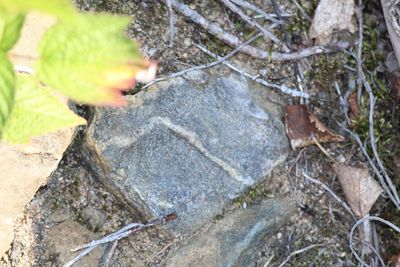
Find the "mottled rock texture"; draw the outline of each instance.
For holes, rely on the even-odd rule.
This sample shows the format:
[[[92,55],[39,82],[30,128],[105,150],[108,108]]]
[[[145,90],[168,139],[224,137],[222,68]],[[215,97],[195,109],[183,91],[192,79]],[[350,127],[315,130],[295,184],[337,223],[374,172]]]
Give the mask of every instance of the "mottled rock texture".
[[[99,178],[109,189],[129,203],[139,213],[146,218],[151,218],[160,214],[175,211],[179,218],[167,226],[172,233],[179,234],[191,232],[218,214],[227,203],[262,180],[274,167],[286,158],[288,149],[288,141],[281,121],[256,105],[250,96],[249,89],[245,82],[237,78],[215,77],[202,73],[193,73],[185,78],[178,78],[158,85],[132,96],[127,96],[128,103],[126,107],[114,109],[97,109],[87,133],[87,158]]]

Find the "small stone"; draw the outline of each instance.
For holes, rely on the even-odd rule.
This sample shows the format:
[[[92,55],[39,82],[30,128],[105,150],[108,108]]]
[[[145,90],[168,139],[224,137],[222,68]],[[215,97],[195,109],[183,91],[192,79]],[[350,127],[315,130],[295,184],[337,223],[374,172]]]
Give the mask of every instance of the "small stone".
[[[192,42],[190,38],[185,38],[184,40],[184,44],[185,46],[189,46],[193,43]]]
[[[259,74],[262,76],[265,76],[268,72],[269,71],[265,68],[259,70]]]
[[[387,54],[385,61],[385,65],[390,73],[394,72],[399,71],[399,66],[397,60],[397,59],[394,52],[393,51]]]

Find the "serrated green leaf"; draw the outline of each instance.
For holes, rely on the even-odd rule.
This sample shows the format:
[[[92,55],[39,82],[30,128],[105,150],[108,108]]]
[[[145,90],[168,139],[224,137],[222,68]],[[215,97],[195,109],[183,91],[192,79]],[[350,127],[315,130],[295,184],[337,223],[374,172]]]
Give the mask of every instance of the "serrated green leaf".
[[[0,6],[4,8],[7,11],[17,13],[25,13],[33,10],[43,12],[52,15],[56,16],[62,19],[66,19],[72,16],[76,13],[71,0],[0,0]]]
[[[19,75],[17,78],[17,84],[14,108],[4,128],[3,135],[4,140],[11,143],[27,143],[32,138],[50,133],[60,129],[72,127],[86,123],[84,119],[78,116],[69,109],[66,103],[63,103],[60,99],[53,95],[49,89],[40,85],[39,82],[28,75]]]
[[[11,49],[15,44],[18,41],[23,24],[25,16],[22,14],[9,14],[4,11],[0,8],[0,49],[5,52]]]
[[[9,117],[14,103],[15,89],[15,75],[13,67],[3,52],[0,52],[0,137],[1,137],[5,124]]]
[[[69,23],[60,22],[51,28],[43,38],[39,48],[40,58],[37,68],[39,78],[48,85],[76,101],[91,104],[106,104],[117,105],[124,102],[120,90],[131,87],[137,74],[150,66],[148,62],[142,57],[139,50],[139,45],[131,40],[125,35],[124,30],[129,23],[129,18],[104,14],[99,15],[86,14]]]

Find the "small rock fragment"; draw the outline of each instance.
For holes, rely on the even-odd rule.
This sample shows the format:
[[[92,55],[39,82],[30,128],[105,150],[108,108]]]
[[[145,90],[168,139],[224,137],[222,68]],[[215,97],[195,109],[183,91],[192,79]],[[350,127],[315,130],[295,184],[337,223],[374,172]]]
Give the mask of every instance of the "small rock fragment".
[[[399,67],[395,53],[392,50],[386,57],[385,61],[385,65],[389,73],[399,71]]]
[[[321,0],[318,5],[312,23],[309,34],[311,39],[315,39],[317,44],[325,45],[346,41],[357,29],[355,18],[354,16],[355,12],[355,4],[353,0]]]

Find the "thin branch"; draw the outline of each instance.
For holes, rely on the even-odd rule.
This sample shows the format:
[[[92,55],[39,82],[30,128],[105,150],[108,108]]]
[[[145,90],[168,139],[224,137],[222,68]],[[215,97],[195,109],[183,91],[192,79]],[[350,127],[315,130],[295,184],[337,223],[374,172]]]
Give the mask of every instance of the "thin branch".
[[[296,6],[300,11],[305,18],[309,21],[312,22],[312,20],[308,14],[307,14],[303,8],[298,2],[297,0],[291,0]]]
[[[267,20],[269,20],[274,23],[279,24],[283,23],[282,20],[278,19],[276,19],[272,16],[269,14],[268,14],[261,9],[245,0],[232,0],[230,1],[237,5],[255,12],[259,14],[259,15]]]
[[[294,72],[299,90],[302,92],[304,91],[303,84],[303,79],[304,77],[302,72],[301,71],[298,61],[294,61],[293,64],[294,68]],[[292,52],[293,48],[291,39],[283,24],[282,24],[280,25],[279,25],[284,34],[285,40],[286,43],[290,51],[288,52]],[[271,0],[271,2],[278,19],[282,20],[281,11],[279,6],[275,0]],[[304,102],[303,98],[300,99],[300,104],[305,104],[302,102]]]
[[[311,245],[310,245],[301,249],[295,251],[290,254],[278,267],[283,267],[285,264],[289,262],[292,257],[299,254],[304,253],[314,248],[319,247],[324,247],[330,245],[328,244],[313,244]]]
[[[169,47],[172,48],[173,46],[173,41],[175,32],[174,23],[174,14],[173,9],[171,4],[171,0],[166,0],[169,13]]]
[[[177,238],[175,239],[171,242],[170,242],[159,251],[152,255],[148,261],[147,259],[146,266],[149,266],[154,260],[155,259],[165,252],[165,251],[173,245],[179,240]]]
[[[400,228],[395,225],[392,223],[379,217],[373,216],[364,216],[364,217],[356,222],[353,226],[350,232],[349,237],[349,243],[350,249],[353,254],[356,258],[363,266],[368,267],[370,266],[358,255],[358,254],[353,247],[353,237],[355,229],[361,224],[363,224],[365,220],[372,221],[377,221],[385,224],[390,227],[394,230],[400,233]],[[376,252],[375,250],[372,251]]]
[[[300,97],[309,98],[309,94],[301,92],[300,91],[289,88],[284,85],[279,85],[271,83],[254,75],[252,75],[238,68],[228,61],[223,61],[222,63],[234,71],[254,81],[267,87],[277,89],[283,93],[296,97]],[[197,45],[198,48],[210,56],[216,58],[216,59],[220,59],[221,57],[215,54],[203,47],[199,45]]]
[[[336,163],[338,163],[338,161],[333,158],[328,152],[318,141],[314,136],[313,134],[312,137],[312,138],[316,146],[320,149],[322,153],[326,155],[329,159]]]
[[[252,42],[262,35],[259,33],[252,37],[241,45],[236,48],[226,55],[211,63],[206,64],[192,67],[166,76],[155,79],[144,86],[140,89],[142,90],[158,82],[177,77],[181,76],[191,71],[197,70],[197,71],[210,68],[222,63],[223,62],[231,57],[237,53],[246,45]]]
[[[178,217],[173,213],[163,216],[161,216],[153,220],[146,224],[138,223],[134,223],[130,224],[115,232],[101,239],[92,241],[86,244],[79,246],[71,251],[76,251],[84,249],[79,255],[70,261],[65,264],[64,267],[70,267],[93,250],[95,248],[100,245],[108,243],[117,241],[123,238],[128,236],[133,233],[158,225],[163,224],[169,221],[174,220]]]
[[[221,1],[233,12],[240,16],[243,20],[253,27],[257,29],[262,32],[266,41],[270,40],[277,44],[284,49],[285,52],[289,52],[289,48],[273,34],[244,13],[241,9],[232,2],[229,0],[219,0]]]
[[[315,46],[304,49],[300,51],[289,53],[270,52],[248,45],[243,47],[242,52],[243,52],[255,58],[262,59],[267,59],[275,61],[280,61],[297,60],[311,56],[315,55],[339,52],[343,51],[345,47],[340,46],[336,45],[330,46]],[[208,32],[213,35],[220,40],[233,47],[237,47],[243,43],[235,36],[231,34],[224,31],[219,25],[215,23],[211,23],[198,13],[190,8],[186,5],[182,3],[177,0],[170,0],[172,5],[175,10],[191,20],[192,21],[200,26]]]
[[[363,83],[361,78],[362,72],[362,55],[363,35],[363,25],[362,0],[358,0],[358,6],[356,9],[356,16],[358,20],[358,27],[359,25],[358,34],[358,43],[356,60],[357,64],[357,71],[358,75],[357,82],[358,87],[357,96],[357,101],[359,105],[361,102],[362,87]]]
[[[370,166],[379,180],[384,190],[388,195],[392,202],[393,202],[397,209],[400,209],[400,205],[389,189],[386,183],[384,178],[375,164],[369,155],[365,146],[362,142],[358,134],[355,133],[347,128],[343,126],[340,126],[344,129],[343,130],[350,134],[350,135],[357,143],[362,153],[367,160]]]
[[[95,246],[87,248],[85,250],[81,252],[78,256],[66,263],[63,267],[69,267],[73,265],[77,262],[82,258],[88,254],[95,248],[97,247]]]
[[[339,96],[339,98],[341,105],[342,111],[344,114],[345,118],[345,122],[348,124],[350,124],[350,118],[348,117],[348,113],[349,107],[347,99],[343,98],[343,96],[340,89],[338,84],[336,80],[335,82],[335,87],[337,92]]]
[[[271,262],[274,258],[274,255],[270,256],[272,257],[269,257],[263,266],[264,267],[268,267]]]
[[[111,261],[112,256],[118,244],[118,240],[115,240],[109,252],[108,253],[104,263],[104,267],[109,267],[109,265]]]
[[[390,178],[385,171],[380,170],[378,166],[374,162],[371,158],[365,146],[361,140],[359,135],[347,128],[345,125],[338,123],[339,126],[345,131],[355,140],[359,147],[362,153],[375,174],[378,178],[380,183],[384,190],[388,195],[389,199],[393,202],[397,209],[400,209],[400,204],[398,195],[397,191]],[[374,137],[373,131],[374,127],[373,120],[373,115],[374,97],[372,93],[372,90],[369,84],[366,80],[363,71],[361,71],[361,80],[364,80],[364,85],[370,97],[370,107],[369,124],[370,138],[372,138],[371,143],[372,147],[376,146],[376,143]],[[346,101],[342,96],[338,87],[336,86],[339,96],[342,108],[347,124],[350,125],[350,120],[348,116],[346,111],[348,108]],[[380,161],[379,156],[377,152],[375,147],[374,155],[376,159]],[[383,168],[382,161],[381,163]]]
[[[373,152],[376,161],[388,185],[392,192],[394,197],[399,205],[400,203],[400,199],[398,195],[397,190],[395,186],[387,173],[378,153],[376,144],[374,128],[374,116],[375,98],[373,94],[372,89],[369,84],[365,77],[365,73],[361,70],[361,78],[363,82],[365,88],[369,95],[370,102],[369,119],[369,128],[370,142]]]
[[[338,203],[349,212],[354,219],[356,218],[350,207],[342,200],[326,185],[318,180],[315,179],[303,172],[303,176],[308,180],[315,184],[319,185],[320,186],[326,191],[331,194]]]

